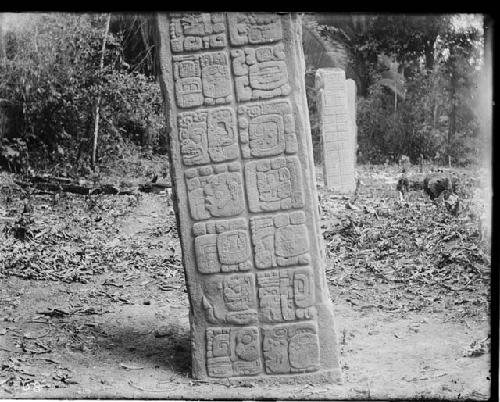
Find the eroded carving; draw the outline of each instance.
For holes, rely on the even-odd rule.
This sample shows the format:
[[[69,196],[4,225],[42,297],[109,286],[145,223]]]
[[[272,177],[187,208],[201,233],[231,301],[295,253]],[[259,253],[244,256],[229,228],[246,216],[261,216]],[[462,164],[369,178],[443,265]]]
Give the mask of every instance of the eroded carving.
[[[315,318],[314,297],[314,283],[311,269],[307,267],[302,268],[274,270],[257,273],[257,286],[260,318],[262,322],[278,322],[296,320],[311,319]]]
[[[227,54],[224,52],[212,52],[208,53],[203,53],[173,56],[173,67],[175,87],[175,94],[178,107],[183,108],[189,108],[203,105],[226,104],[232,100],[232,94],[231,81]]]
[[[306,372],[310,372],[318,370],[320,365],[319,354],[319,342],[316,325],[312,322],[294,324],[265,327],[263,330],[263,351],[266,373],[271,374],[280,374]]]
[[[261,99],[267,99],[283,95],[287,95],[291,92],[291,88],[288,82],[288,75],[283,44],[279,44],[254,48],[244,48],[231,50],[232,64],[235,77],[235,88],[238,101],[245,101]]]
[[[230,324],[247,325],[257,322],[258,317],[255,296],[254,274],[247,274],[239,273],[228,275],[213,275],[206,279],[202,286],[203,290],[202,306],[206,313],[207,321],[213,324]]]
[[[225,17],[223,13],[190,13],[182,14],[172,13],[170,25],[170,40],[172,52],[175,53],[200,50],[205,49],[217,49],[227,46]]]
[[[295,132],[295,124],[291,108],[289,101],[273,101],[273,102],[250,104],[242,105],[238,107],[238,123],[242,154],[243,158],[273,156],[283,154],[295,154],[298,150],[297,140]]]
[[[248,223],[246,219],[241,218],[232,220],[224,220],[213,222],[200,222],[193,224],[193,233],[195,237],[195,252],[197,263],[197,268],[200,273],[211,273],[241,271],[249,270],[252,266],[250,241],[248,231]]]
[[[245,203],[243,193],[243,182],[240,163],[236,163],[214,165],[188,169],[185,172],[186,183],[188,194],[189,205],[192,218],[196,220],[202,220],[214,217],[228,217],[238,215],[245,210]]]
[[[178,128],[182,158],[185,165],[195,165],[206,164],[212,162],[222,162],[236,159],[239,155],[237,133],[236,133],[234,113],[232,109],[224,107],[208,110],[199,110],[192,112],[186,112],[178,114]]]
[[[295,211],[295,212],[283,214],[258,216],[250,218],[251,222],[252,242],[254,250],[255,266],[260,269],[270,268],[280,266],[303,265],[308,264],[310,261],[308,232],[305,223],[305,214],[301,211]]]
[[[246,186],[249,206],[249,211],[254,212],[274,211],[282,209],[285,210],[293,208],[302,208],[304,205],[304,196],[302,186],[300,162],[296,156],[282,157],[252,161],[246,164],[245,169]]]
[[[356,139],[355,130],[355,121],[354,117],[349,116],[354,106],[348,90],[353,87],[345,79],[345,71],[338,69],[317,69],[316,84],[319,89],[319,111],[321,115],[321,122],[320,127],[322,135],[324,166],[324,178],[326,186],[339,192],[346,192],[353,191],[355,186],[355,143]]]
[[[229,23],[230,43],[233,45],[260,44],[274,42],[282,39],[282,29],[280,17],[276,14],[260,13],[228,13]]]
[[[215,377],[248,376],[256,375],[262,372],[262,367],[259,331],[257,327],[230,328],[216,327],[206,329],[206,346],[207,366],[208,376]]]

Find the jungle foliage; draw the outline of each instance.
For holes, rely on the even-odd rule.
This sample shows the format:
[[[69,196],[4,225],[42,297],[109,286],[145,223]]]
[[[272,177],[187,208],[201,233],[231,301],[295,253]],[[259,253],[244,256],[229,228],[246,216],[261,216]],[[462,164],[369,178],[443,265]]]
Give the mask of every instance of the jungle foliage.
[[[346,77],[355,80],[357,89],[358,162],[378,163],[397,160],[403,155],[408,155],[414,164],[421,158],[434,160],[439,163],[453,163],[461,166],[478,160],[482,139],[479,131],[478,111],[480,92],[478,82],[484,68],[484,47],[482,18],[477,15],[354,15],[333,15],[311,16],[312,27],[334,49],[340,49],[346,56],[337,59],[346,61],[337,66],[346,70]],[[306,77],[314,141],[319,142],[314,83],[315,65],[309,65]]]
[[[141,19],[134,16],[112,15],[110,30],[106,36],[105,49],[102,53],[103,38],[106,15],[94,14],[47,13],[23,15],[15,28],[4,31],[0,56],[0,97],[3,101],[3,112],[9,124],[4,124],[3,139],[1,133],[3,163],[13,170],[25,169],[30,166],[56,165],[84,171],[88,170],[93,136],[96,99],[100,98],[98,152],[98,161],[102,162],[119,156],[128,144],[142,145],[149,149],[158,147],[162,115],[162,102],[159,87],[151,70],[151,47],[147,48],[144,43],[137,45],[137,39],[140,35]],[[104,63],[101,70],[100,63],[102,54]]]

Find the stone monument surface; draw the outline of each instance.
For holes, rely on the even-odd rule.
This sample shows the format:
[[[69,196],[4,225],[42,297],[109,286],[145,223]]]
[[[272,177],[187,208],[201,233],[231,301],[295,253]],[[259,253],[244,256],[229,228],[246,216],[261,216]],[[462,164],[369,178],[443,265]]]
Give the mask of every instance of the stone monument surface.
[[[344,70],[337,68],[317,69],[316,76],[316,87],[319,92],[319,102],[320,128],[322,139],[323,163],[323,174],[326,187],[340,193],[355,191],[355,146],[356,142],[355,131],[355,103],[352,85],[345,78]]]
[[[228,13],[171,13],[156,15],[156,35],[161,84],[168,127],[174,202],[177,217],[190,304],[192,359],[192,373],[195,378],[215,381],[221,378],[234,378],[239,380],[281,382],[339,382],[340,378],[332,305],[327,288],[312,156],[312,146],[305,93],[300,17],[294,14]]]
[[[356,152],[357,144],[357,135],[356,112],[356,85],[354,79],[347,79],[346,82],[347,95],[348,107],[349,120],[351,125],[354,142],[354,149]],[[355,160],[354,163],[355,165]]]

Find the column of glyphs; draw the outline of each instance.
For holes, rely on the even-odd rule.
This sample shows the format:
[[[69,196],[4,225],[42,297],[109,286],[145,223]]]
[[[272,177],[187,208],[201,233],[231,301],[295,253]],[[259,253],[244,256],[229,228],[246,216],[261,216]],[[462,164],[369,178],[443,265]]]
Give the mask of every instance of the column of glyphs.
[[[319,279],[316,249],[311,249],[311,227],[307,220],[311,215],[305,208],[310,196],[305,190],[303,172],[304,150],[297,139],[310,133],[297,132],[291,95],[296,87],[290,83],[283,26],[291,22],[276,14],[208,13],[170,14],[167,20],[169,49],[162,49],[172,76],[170,87],[174,94],[169,111],[174,127],[171,141],[179,210],[181,236],[192,311],[193,373],[197,378],[217,377],[261,376],[308,373],[337,368],[335,342],[328,329],[322,336],[317,306],[324,301],[326,289]]]
[[[345,80],[345,71],[338,68],[323,68],[316,71],[316,86],[319,92],[319,103],[320,129],[322,137],[323,169],[324,182],[327,188],[340,192],[349,192],[355,190],[355,164],[356,132],[355,109],[355,85],[353,80]]]

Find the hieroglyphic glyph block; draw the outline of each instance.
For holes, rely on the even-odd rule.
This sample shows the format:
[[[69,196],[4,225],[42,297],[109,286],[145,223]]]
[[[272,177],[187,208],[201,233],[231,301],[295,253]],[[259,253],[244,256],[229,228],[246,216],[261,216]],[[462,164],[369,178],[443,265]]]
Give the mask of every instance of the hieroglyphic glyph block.
[[[301,265],[310,263],[309,244],[309,237],[307,227],[305,223],[305,214],[301,211],[296,211],[289,214],[265,215],[251,217],[252,242],[254,249],[255,264],[256,268],[261,269],[271,268],[281,266]]]
[[[193,230],[197,268],[200,273],[212,273],[242,271],[247,271],[252,267],[250,237],[248,231],[248,223],[246,219],[240,218],[231,220],[219,220],[215,222],[214,221],[193,223]]]
[[[225,15],[222,13],[201,13],[179,14],[171,13],[170,36],[170,40],[172,52],[176,53],[192,51],[196,51],[204,49],[214,49],[223,48],[227,45]]]
[[[274,42],[283,39],[283,33],[281,23],[281,19],[279,15],[272,13],[228,13],[229,25],[230,43],[235,46],[251,44],[260,44]]]
[[[225,377],[254,375],[259,374],[262,370],[262,366],[259,328],[255,327],[209,327],[206,331],[207,369],[209,375],[213,377]]]
[[[242,105],[238,107],[238,124],[242,154],[243,158],[274,156],[284,154],[293,154],[297,152],[298,148],[292,111],[289,101],[273,101]]]
[[[189,169],[185,171],[186,184],[191,215],[192,219],[197,220],[207,219],[213,217],[225,217],[236,216],[245,210],[245,203],[243,193],[243,180],[239,163],[232,163],[230,164],[220,164]]]
[[[347,84],[344,71],[337,68],[318,69],[316,73],[316,85],[319,91],[319,101],[320,129],[322,136],[324,179],[327,188],[340,192],[347,192],[355,190],[355,131],[352,114],[352,105],[349,106]]]
[[[179,137],[181,144],[181,153],[183,157],[183,161],[185,165],[198,165],[207,164],[213,162],[222,162],[237,159],[239,155],[238,136],[236,130],[234,113],[232,109],[227,107],[218,108],[189,112],[179,113],[178,118],[178,125]]]
[[[311,319],[315,318],[314,300],[314,285],[313,276],[310,267],[298,268],[265,271],[257,273],[257,286],[259,305],[260,318],[261,322],[279,322],[304,319]]]
[[[254,48],[250,47],[241,48],[231,50],[232,64],[235,77],[235,88],[237,99],[239,102],[260,99],[268,99],[282,95],[288,95],[291,90],[289,82],[284,50],[283,44],[279,44]]]
[[[265,363],[265,371],[270,374],[280,374],[304,372],[317,371],[320,365],[320,350],[319,339],[317,331],[316,323],[312,322],[286,325],[280,325],[272,327],[264,327],[263,332],[263,351]]]
[[[211,52],[180,55],[173,56],[173,68],[177,106],[181,108],[189,108],[203,105],[226,104],[232,100],[232,90],[229,63],[227,52],[220,52]]]
[[[287,210],[291,208],[300,208],[304,206],[304,197],[301,178],[300,163],[296,156],[282,157],[270,159],[261,159],[247,163],[245,167],[245,173],[247,194],[250,212],[255,212],[274,211],[282,209]]]
[[[255,279],[253,274],[249,273],[239,273],[228,275],[214,275],[208,278],[201,284],[203,291],[202,305],[206,313],[207,321],[213,324],[239,324],[246,325],[254,323],[258,320],[257,304],[255,296]]]
[[[205,380],[234,377],[239,381],[250,381],[254,378],[271,382],[338,382],[340,378],[332,308],[326,284],[312,156],[312,147],[305,94],[300,18],[296,14],[258,13],[174,13],[170,16],[157,15],[157,46],[161,70],[160,81],[165,102],[171,152],[171,177],[190,304],[193,377]]]

